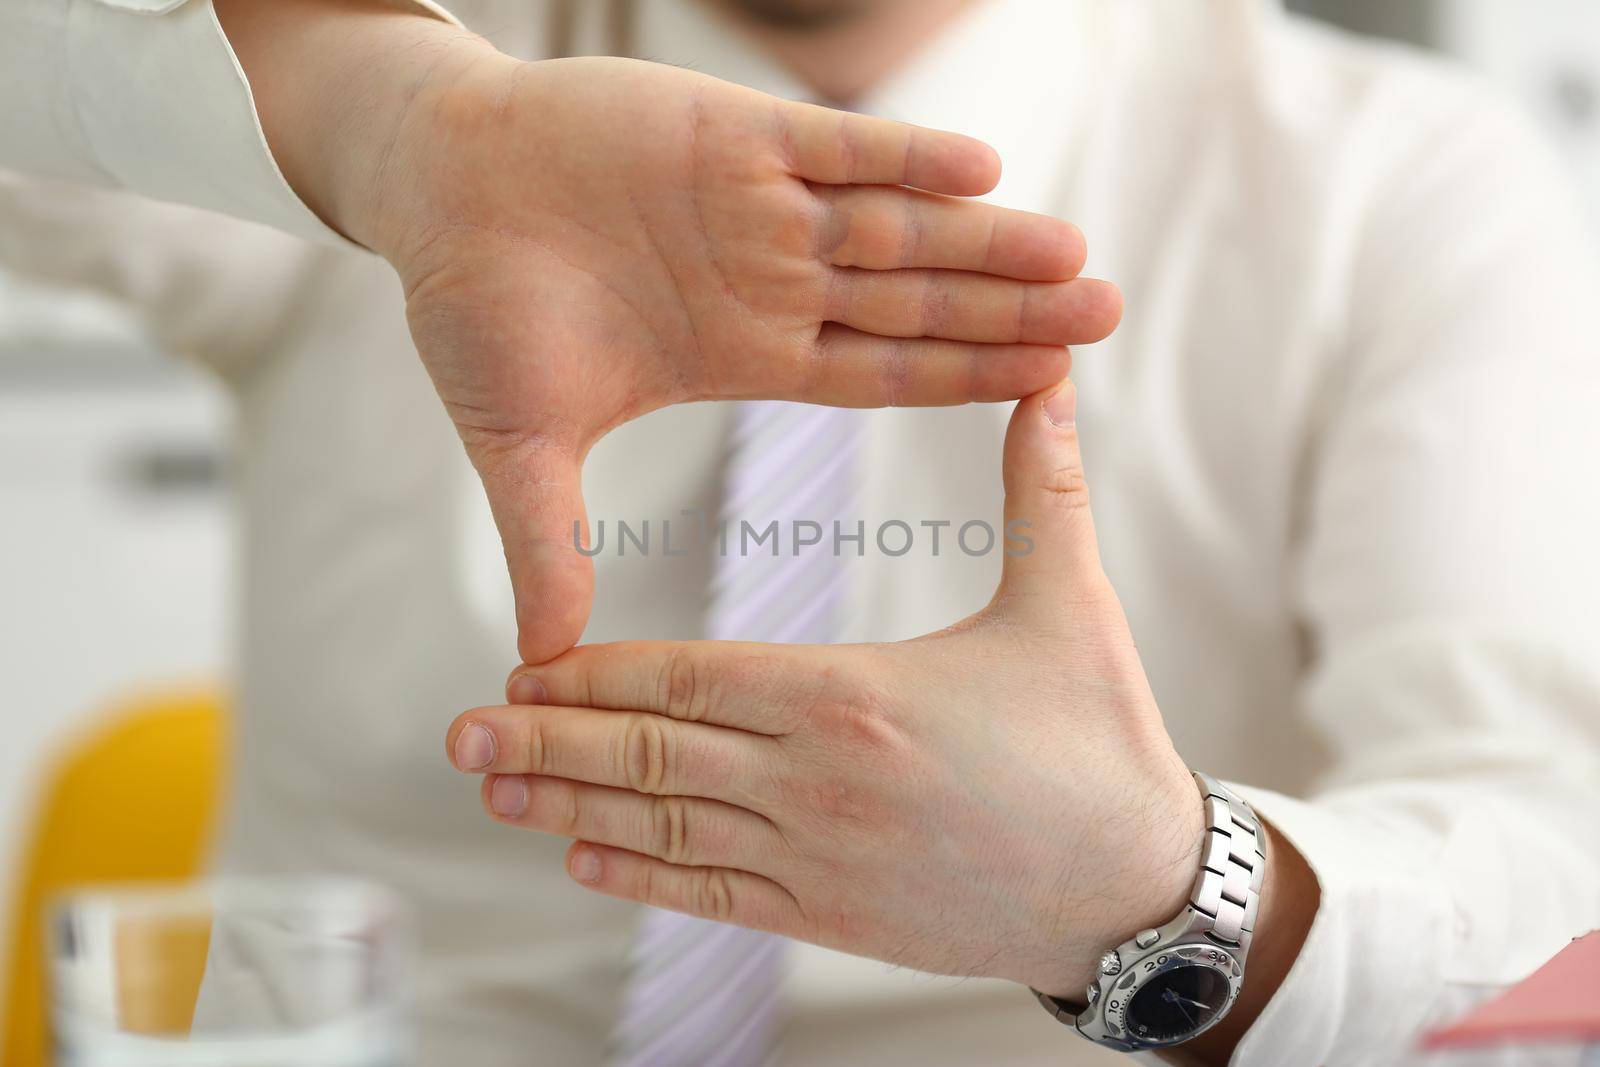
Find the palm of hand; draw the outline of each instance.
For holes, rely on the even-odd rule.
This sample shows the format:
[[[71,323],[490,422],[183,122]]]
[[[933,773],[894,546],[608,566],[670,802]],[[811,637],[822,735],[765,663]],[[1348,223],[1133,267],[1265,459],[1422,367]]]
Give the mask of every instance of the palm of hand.
[[[952,403],[1018,397],[1061,378],[1068,365],[1063,345],[1097,340],[1112,329],[1121,309],[1113,288],[1075,277],[1084,257],[1081,239],[1066,223],[954,199],[990,189],[998,167],[989,149],[963,138],[782,101],[679,69],[607,58],[525,65],[497,55],[472,66],[423,104],[431,167],[414,169],[403,214],[416,219],[391,255],[407,288],[408,317],[420,353],[481,477],[503,537],[517,599],[521,654],[538,663],[569,647],[581,633],[593,589],[590,562],[571,547],[572,522],[582,519],[581,464],[591,445],[616,425],[668,404],[703,398],[782,398],[853,406]]]

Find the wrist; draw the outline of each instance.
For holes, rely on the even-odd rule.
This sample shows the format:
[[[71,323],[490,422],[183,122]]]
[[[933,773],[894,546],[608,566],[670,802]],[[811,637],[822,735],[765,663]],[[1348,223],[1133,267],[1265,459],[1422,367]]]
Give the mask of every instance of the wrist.
[[[423,122],[419,109],[437,86],[455,81],[470,65],[490,59],[513,63],[482,39],[436,17],[399,10],[382,0],[213,0],[218,17],[249,80],[263,131],[277,164],[292,189],[327,225],[354,241],[383,254],[394,242],[392,220],[404,212],[385,208],[409,182],[408,168],[419,162],[414,140]]]
[[[1162,920],[1139,924],[1151,936],[1134,940],[1132,959],[1125,952],[1104,979],[1093,973],[1073,991],[1036,985],[1042,1004],[1061,1021],[1076,1025],[1087,1038],[1125,1050],[1137,1023],[1141,1035],[1147,1023],[1158,1037],[1135,1048],[1159,1047],[1167,1061],[1200,1066],[1230,1062],[1237,1044],[1276,994],[1300,954],[1320,904],[1320,885],[1303,856],[1269,823],[1240,802],[1219,783],[1201,776],[1211,806],[1226,801],[1220,818],[1214,809],[1206,816],[1207,836],[1220,832],[1228,836],[1216,858],[1207,860],[1204,876],[1223,886],[1220,900],[1215,897],[1217,885],[1198,888],[1197,902],[1212,894],[1212,908],[1196,903],[1197,912],[1181,903]],[[1212,978],[1207,993],[1192,993],[1196,965],[1179,959],[1198,933],[1221,936],[1222,951],[1235,953],[1236,963],[1210,953],[1232,969],[1219,980],[1228,985],[1231,1006],[1218,1009],[1219,979]],[[1163,998],[1214,1010],[1211,1020],[1187,1018],[1188,1027],[1201,1032],[1185,1035],[1176,1018],[1163,1019]],[[1241,902],[1225,888],[1227,877],[1238,875],[1242,871],[1259,896]],[[1135,938],[1133,933],[1105,937],[1103,947],[1117,947]],[[1223,927],[1225,905],[1234,905],[1230,927]],[[1096,992],[1107,1007],[1085,1013],[1084,1008],[1097,1002]],[[1116,999],[1105,1000],[1107,992],[1123,993],[1121,1013]],[[1235,935],[1241,929],[1250,933],[1248,939]]]
[[[1192,777],[1174,753],[1174,773],[1161,775],[1137,801],[1129,804],[1124,818],[1111,819],[1107,826],[1120,830],[1116,850],[1119,861],[1100,872],[1100,884],[1056,922],[1071,934],[1055,943],[1066,948],[1030,986],[1067,1002],[1082,1002],[1087,986],[1098,979],[1101,955],[1144,930],[1158,928],[1171,920],[1187,906],[1199,866],[1206,827],[1203,802]]]

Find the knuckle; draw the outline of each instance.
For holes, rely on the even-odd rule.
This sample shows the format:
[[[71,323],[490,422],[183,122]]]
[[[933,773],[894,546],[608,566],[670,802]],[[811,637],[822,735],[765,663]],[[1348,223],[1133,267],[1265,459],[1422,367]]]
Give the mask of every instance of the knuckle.
[[[908,740],[893,716],[891,705],[879,690],[855,676],[854,671],[834,666],[823,673],[803,710],[804,718],[820,735],[842,741],[848,751],[866,753],[874,762],[900,749]]]
[[[622,765],[622,779],[632,791],[645,794],[659,794],[665,792],[669,781],[669,765],[673,758],[672,734],[665,720],[649,714],[637,714],[630,717],[624,729],[620,756]]]
[[[898,173],[902,181],[908,181],[917,171],[922,149],[921,144],[922,140],[914,129],[904,126],[896,128],[900,140]]]
[[[736,899],[732,875],[729,871],[713,868],[699,871],[691,878],[688,904],[691,911],[699,915],[721,922],[730,922],[734,916]]]
[[[921,329],[924,335],[937,336],[946,330],[950,322],[952,307],[951,291],[937,273],[929,271],[923,283],[919,312]]]
[[[897,236],[894,265],[902,267],[910,266],[920,260],[926,237],[926,220],[916,201],[909,199],[904,200],[897,224],[886,229]]]
[[[790,171],[796,170],[801,153],[797,137],[797,127],[804,123],[804,111],[792,102],[774,97],[770,119],[770,127],[775,134],[779,157]]]
[[[688,804],[680,797],[661,797],[651,805],[651,823],[650,839],[655,854],[669,863],[677,865],[691,865],[691,859],[688,828]]]
[[[634,864],[632,879],[633,898],[639,901],[649,903],[666,903],[658,895],[658,885],[655,865],[647,862]]]
[[[997,248],[1002,226],[1001,216],[991,213],[987,223],[984,244],[984,250],[981,257],[982,269],[987,272],[993,270]]]
[[[549,774],[550,758],[547,732],[542,718],[534,715],[529,723],[526,741],[526,765],[531,773],[537,775]]]
[[[709,707],[709,668],[703,657],[686,646],[679,646],[672,651],[668,657],[663,674],[663,708],[669,718],[692,722],[703,721]]]
[[[851,769],[912,766],[918,758],[911,739],[894,717],[891,708],[874,689],[857,681],[829,679],[804,708],[808,728],[826,741],[828,750],[850,753],[849,763],[830,762],[824,774],[787,779],[784,785],[796,804],[829,828],[845,824],[868,829],[887,827],[893,817],[893,805],[875,773],[854,773]]]
[[[1063,509],[1074,510],[1088,506],[1089,492],[1084,470],[1081,463],[1075,461],[1053,467],[1043,475],[1040,486],[1054,505]]]
[[[838,168],[840,174],[846,183],[854,183],[860,171],[861,148],[858,127],[846,116],[841,115],[837,132]]]
[[[1025,340],[1033,336],[1032,325],[1035,318],[1035,313],[1033,307],[1035,289],[1031,286],[1023,286],[1020,291],[1020,296],[1015,305],[1015,316],[1013,327],[1014,336],[1019,340]]]
[[[897,749],[903,739],[899,728],[887,719],[879,703],[869,693],[860,692],[840,695],[827,695],[817,698],[809,708],[809,718],[821,733],[848,747],[849,751],[860,753],[873,760],[879,759],[883,754]]]
[[[883,393],[885,405],[892,407],[904,406],[910,389],[913,372],[914,351],[912,341],[908,339],[891,339],[885,342],[882,361]]]

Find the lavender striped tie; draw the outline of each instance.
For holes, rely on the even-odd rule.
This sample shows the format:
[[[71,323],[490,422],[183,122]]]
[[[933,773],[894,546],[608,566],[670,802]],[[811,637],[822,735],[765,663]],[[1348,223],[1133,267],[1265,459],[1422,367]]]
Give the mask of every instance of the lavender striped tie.
[[[726,470],[718,562],[708,619],[708,633],[712,638],[780,642],[828,642],[837,636],[843,569],[834,537],[837,521],[846,537],[856,533],[853,510],[861,416],[856,411],[774,401],[740,403]],[[657,909],[646,909],[630,958],[630,973],[615,1039],[614,1067],[755,1067],[772,1061],[779,1015],[785,939]],[[775,521],[775,536],[763,536]]]

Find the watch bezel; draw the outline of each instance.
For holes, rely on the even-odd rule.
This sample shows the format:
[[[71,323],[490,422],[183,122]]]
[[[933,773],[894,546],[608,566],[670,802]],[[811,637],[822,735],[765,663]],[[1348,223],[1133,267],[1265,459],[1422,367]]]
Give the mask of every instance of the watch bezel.
[[[1118,974],[1102,978],[1096,1003],[1079,1017],[1079,1029],[1090,1039],[1124,1048],[1149,1049],[1170,1047],[1189,1041],[1213,1027],[1228,1013],[1242,988],[1243,966],[1235,951],[1202,938],[1193,941],[1156,946],[1124,963]],[[1189,966],[1204,967],[1218,973],[1228,985],[1228,999],[1201,1025],[1176,1036],[1164,1039],[1152,1039],[1129,1031],[1126,1011],[1138,992],[1152,979]]]

